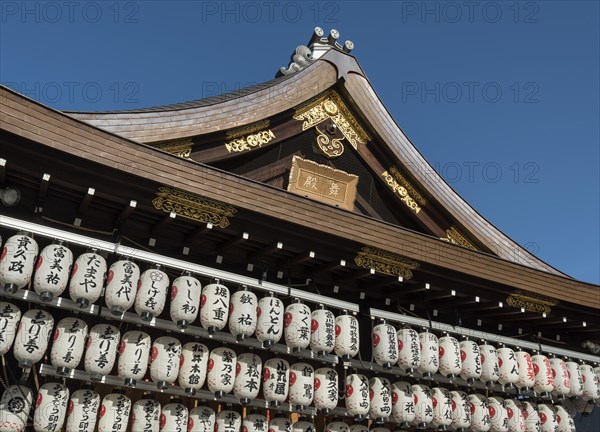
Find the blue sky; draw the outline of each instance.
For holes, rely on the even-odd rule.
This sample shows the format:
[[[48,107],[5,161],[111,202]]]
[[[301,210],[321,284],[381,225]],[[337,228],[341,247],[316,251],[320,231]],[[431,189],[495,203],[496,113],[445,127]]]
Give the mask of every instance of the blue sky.
[[[355,44],[354,54],[394,118],[429,161],[464,198],[497,227],[550,264],[579,279],[600,284],[600,88],[600,14],[598,2],[523,1],[393,2],[298,2],[294,1],[222,2],[100,1],[48,2],[1,1],[0,6],[0,81],[50,106],[67,110],[127,109],[197,99],[271,79],[280,66],[286,66],[293,48],[307,42],[315,26],[339,29],[342,42],[350,38]]]

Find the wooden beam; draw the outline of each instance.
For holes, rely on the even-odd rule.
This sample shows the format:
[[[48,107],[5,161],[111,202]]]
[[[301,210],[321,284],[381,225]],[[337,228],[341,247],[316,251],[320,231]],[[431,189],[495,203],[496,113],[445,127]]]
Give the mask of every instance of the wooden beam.
[[[230,249],[236,246],[249,238],[249,234],[245,231],[244,233],[234,236],[228,240],[222,243],[218,246],[217,251],[218,255],[222,255]]]
[[[185,246],[190,246],[194,244],[196,240],[203,236],[212,230],[213,226],[212,223],[207,223],[206,225],[202,226],[197,229],[189,236],[187,238],[185,241]]]
[[[252,255],[248,257],[248,262],[257,263],[262,257],[272,255],[273,253],[283,249],[283,242],[276,242],[256,252]]]
[[[4,184],[6,180],[6,165],[7,161],[5,159],[1,158],[0,159],[0,185],[4,185]]]
[[[164,216],[150,231],[150,236],[152,237],[155,235],[161,230],[167,226],[171,223],[176,219],[176,213],[174,212],[170,212],[170,213]]]
[[[133,200],[131,200],[127,206],[123,209],[117,219],[118,224],[124,224],[131,215],[135,209],[137,205],[137,201]]]

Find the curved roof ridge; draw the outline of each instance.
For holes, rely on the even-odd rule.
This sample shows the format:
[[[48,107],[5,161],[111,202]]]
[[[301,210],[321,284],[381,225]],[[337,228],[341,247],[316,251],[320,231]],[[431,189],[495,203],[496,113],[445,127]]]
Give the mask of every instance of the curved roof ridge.
[[[88,114],[92,115],[99,114],[129,114],[140,113],[157,112],[176,111],[210,106],[245,96],[265,89],[289,79],[294,75],[282,75],[268,81],[252,85],[228,92],[204,98],[196,99],[188,101],[142,108],[136,108],[120,110],[86,111],[76,111],[65,110],[61,112],[71,115],[83,115]]]

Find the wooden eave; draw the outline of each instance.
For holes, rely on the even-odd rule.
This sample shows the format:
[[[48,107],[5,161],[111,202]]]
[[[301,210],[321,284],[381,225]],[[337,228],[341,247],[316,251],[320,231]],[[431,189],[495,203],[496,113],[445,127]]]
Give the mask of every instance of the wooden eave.
[[[471,250],[393,225],[311,200],[195,162],[183,160],[99,129],[30,100],[2,86],[0,90],[0,129],[57,150],[115,170],[154,182],[227,203],[238,208],[278,220],[282,220],[304,229],[355,241],[366,246],[372,246],[416,260],[425,266],[460,274],[509,289],[522,289],[570,303],[600,310],[600,290],[598,286],[539,270],[480,252]],[[350,73],[343,84],[348,87],[355,101],[365,92],[365,99],[371,99],[372,106],[363,101],[364,113],[383,136],[394,137],[390,124],[384,125],[377,106],[366,91],[370,87],[364,78]],[[319,215],[319,222],[315,224],[315,215]]]

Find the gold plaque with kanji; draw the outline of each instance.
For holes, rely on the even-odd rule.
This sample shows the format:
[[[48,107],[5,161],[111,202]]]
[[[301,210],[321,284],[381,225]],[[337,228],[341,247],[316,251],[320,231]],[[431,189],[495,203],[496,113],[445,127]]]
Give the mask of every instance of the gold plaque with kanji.
[[[297,156],[294,156],[287,190],[325,203],[350,210],[354,210],[354,203],[356,196],[358,180],[358,176],[304,159]]]

